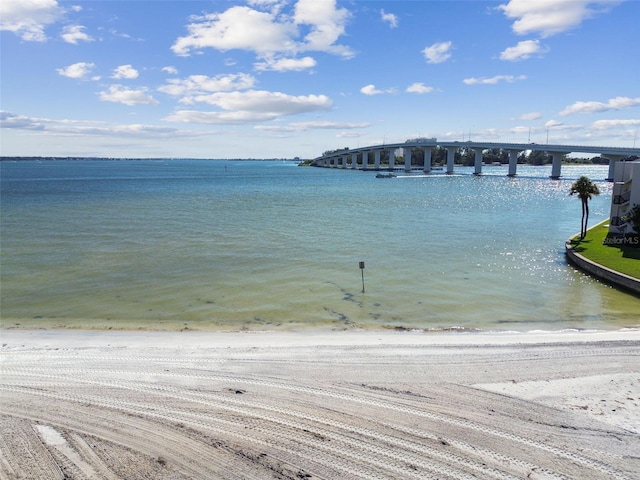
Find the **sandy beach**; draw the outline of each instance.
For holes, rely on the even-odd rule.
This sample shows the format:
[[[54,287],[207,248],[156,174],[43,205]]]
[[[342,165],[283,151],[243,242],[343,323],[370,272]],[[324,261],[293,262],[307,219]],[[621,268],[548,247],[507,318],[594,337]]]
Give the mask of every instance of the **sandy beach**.
[[[412,332],[333,332],[327,331],[263,333],[82,331],[78,330],[1,330],[0,335],[0,479],[363,479],[382,478],[457,479],[640,479],[640,331],[503,334],[428,334]]]

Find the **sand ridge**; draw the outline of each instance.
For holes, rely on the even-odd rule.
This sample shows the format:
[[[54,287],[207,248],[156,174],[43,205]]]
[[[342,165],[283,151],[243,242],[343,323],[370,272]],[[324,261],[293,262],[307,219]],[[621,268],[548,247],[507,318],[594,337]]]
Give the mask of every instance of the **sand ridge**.
[[[368,478],[607,479],[640,478],[640,330],[590,333],[495,335],[428,335],[412,332],[294,332],[280,333],[21,331],[0,331],[0,479],[95,479]]]

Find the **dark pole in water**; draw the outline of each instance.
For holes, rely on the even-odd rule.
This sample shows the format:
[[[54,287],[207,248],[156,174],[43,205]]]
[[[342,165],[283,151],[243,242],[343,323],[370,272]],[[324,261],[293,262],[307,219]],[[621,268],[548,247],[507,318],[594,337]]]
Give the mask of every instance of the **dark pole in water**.
[[[365,293],[365,291],[364,274],[365,262],[361,261],[359,263],[359,268],[361,269],[362,279],[362,293]]]

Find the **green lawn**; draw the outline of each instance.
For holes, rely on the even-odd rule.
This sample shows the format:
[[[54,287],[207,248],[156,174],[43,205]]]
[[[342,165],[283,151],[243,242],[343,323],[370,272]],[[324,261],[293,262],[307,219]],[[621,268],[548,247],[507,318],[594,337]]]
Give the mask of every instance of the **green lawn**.
[[[571,244],[573,245],[576,252],[588,259],[611,269],[639,279],[640,279],[640,248],[625,246],[611,246],[603,244],[608,232],[608,227],[609,223],[608,220],[589,229],[585,238],[580,242],[579,235],[571,239]]]

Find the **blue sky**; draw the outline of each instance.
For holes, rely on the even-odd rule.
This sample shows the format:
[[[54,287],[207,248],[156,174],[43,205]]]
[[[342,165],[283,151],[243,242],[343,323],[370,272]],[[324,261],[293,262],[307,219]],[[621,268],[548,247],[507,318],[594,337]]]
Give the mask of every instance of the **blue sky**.
[[[313,158],[330,149],[397,142],[420,136],[451,140],[556,143],[640,147],[640,45],[638,34],[640,2],[635,0],[371,1],[289,0],[205,1],[121,1],[1,0],[0,5],[1,35],[0,103],[1,155],[222,158]]]

